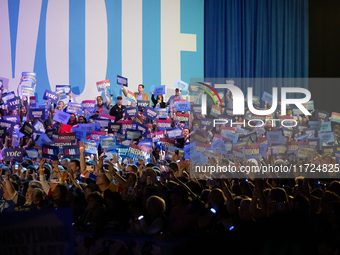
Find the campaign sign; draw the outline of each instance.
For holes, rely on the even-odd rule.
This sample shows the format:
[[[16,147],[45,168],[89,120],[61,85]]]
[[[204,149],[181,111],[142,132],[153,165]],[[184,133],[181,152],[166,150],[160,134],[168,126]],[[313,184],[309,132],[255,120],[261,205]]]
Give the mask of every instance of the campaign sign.
[[[332,131],[331,126],[331,122],[327,121],[329,122],[321,122],[321,126],[320,127],[319,132],[328,132]]]
[[[84,140],[82,141],[85,147],[85,153],[92,154],[96,154],[97,152],[97,148],[98,146],[96,142],[86,141]]]
[[[34,159],[39,158],[39,154],[38,150],[34,149],[27,149],[25,150],[26,152],[28,157],[32,159]]]
[[[160,85],[162,86],[158,86],[154,88],[154,94],[155,96],[160,95],[164,95],[165,93],[165,85]]]
[[[157,126],[159,130],[162,130],[171,129],[171,120],[158,120],[157,122]]]
[[[190,102],[184,101],[178,101],[176,102],[175,103],[175,107],[177,110],[178,111],[189,111],[190,109]]]
[[[136,107],[126,107],[125,109],[124,107],[125,117],[126,118],[133,118],[137,116],[138,114],[138,108]]]
[[[104,127],[105,129],[109,127],[108,126],[110,122],[110,121],[106,119],[101,119],[98,118],[94,119],[96,123],[99,123],[100,125],[100,127]]]
[[[35,77],[36,77],[36,73],[32,72],[22,72],[22,81],[34,81]]]
[[[308,111],[314,110],[314,102],[315,101],[311,100],[307,102],[302,104]]]
[[[11,161],[13,158],[16,161],[22,161],[23,157],[23,151],[25,151],[21,148],[6,148],[4,151],[4,157],[5,161]]]
[[[14,97],[14,98],[7,100],[7,104],[11,110],[17,109],[19,108],[21,104],[21,100],[20,97]]]
[[[201,112],[201,105],[199,104],[191,104],[191,109],[190,113],[193,114],[199,114],[200,116]]]
[[[2,100],[3,100],[6,105],[7,103],[7,101],[11,99],[15,98],[15,94],[13,90],[12,92],[4,93],[2,95]]]
[[[92,113],[94,110],[96,103],[96,101],[94,100],[85,100],[83,101],[82,102],[82,111],[86,111],[85,110],[90,113]]]
[[[56,91],[63,90],[67,96],[68,95],[69,95],[71,91],[71,85],[56,85]]]
[[[117,84],[122,85],[126,87],[128,87],[128,79],[119,75],[117,75]]]
[[[213,121],[215,120],[206,118],[201,118],[200,121],[200,128],[206,127],[207,131],[208,129],[212,129],[213,127]]]
[[[81,128],[77,128],[73,127],[72,129],[73,133],[74,131],[76,135],[76,139],[80,140],[85,139],[86,139],[87,132],[88,131]]]
[[[324,155],[328,155],[332,157],[334,157],[335,151],[335,146],[322,146],[322,154]]]
[[[334,112],[332,112],[331,119],[331,121],[335,122],[340,123],[340,113]]]
[[[122,123],[109,123],[108,128],[108,133],[113,133],[115,132],[120,133],[122,127]]]
[[[40,119],[45,120],[45,109],[29,109],[29,119]]]
[[[115,139],[115,137],[113,137],[101,136],[100,139],[100,143],[102,148],[108,148],[114,146],[116,144]]]
[[[52,142],[52,140],[46,135],[48,134],[41,134],[36,142],[39,146],[42,146],[44,144],[51,144]]]
[[[157,112],[157,116],[160,118],[167,118],[168,116],[168,108],[155,108],[153,109]]]
[[[274,145],[276,146],[272,146],[271,149],[272,149],[271,153],[272,155],[283,156],[286,154],[287,150],[287,146],[283,145]]]
[[[139,146],[132,143],[128,150],[127,155],[127,157],[137,158],[144,159],[146,157],[148,160],[150,157],[150,150],[148,148]]]
[[[126,139],[129,140],[139,140],[140,136],[141,138],[142,133],[143,132],[139,130],[127,129],[126,132]]]
[[[21,86],[21,95],[24,96],[30,96],[34,95],[34,91],[33,88],[25,86]]]
[[[267,137],[268,144],[272,143],[279,144],[283,144],[284,142],[284,135],[283,137],[282,132],[274,131],[267,131],[266,137]]]
[[[311,159],[312,154],[316,151],[314,150],[316,149],[304,146],[299,146],[298,151],[298,157],[301,158],[306,158]]]
[[[212,115],[216,117],[219,117],[217,116],[221,115],[221,110],[218,106],[212,105],[212,106],[211,110],[210,115]]]
[[[222,136],[230,140],[230,141],[237,142],[239,135],[240,134],[229,132],[231,131],[223,130],[222,132]]]
[[[152,119],[152,120],[156,121],[157,113],[153,108],[149,107],[145,107],[143,113],[143,115],[147,117],[148,118]]]
[[[26,136],[30,136],[33,132],[35,130],[34,127],[27,122],[25,122],[22,126],[20,130],[20,132],[26,135]]]
[[[263,101],[267,101],[268,104],[272,105],[272,95],[266,92],[264,92],[262,97],[261,100]]]
[[[42,157],[45,158],[53,160],[58,160],[59,147],[58,146],[54,146],[45,144],[42,144]]]
[[[135,103],[136,101],[136,99],[134,93],[129,90],[128,91],[126,96],[126,100],[127,100],[132,103]]]
[[[43,98],[45,100],[49,99],[52,103],[57,104],[59,100],[59,96],[58,94],[53,92],[49,90],[45,90]]]
[[[318,138],[311,138],[313,139],[308,139],[308,143],[309,147],[315,148],[317,150],[321,150],[321,146],[320,139]]]
[[[310,128],[314,129],[319,130],[321,126],[321,121],[308,121],[308,126],[309,124]]]
[[[178,153],[179,157],[179,158],[183,158],[184,157],[184,153],[183,149],[177,148],[179,147],[169,146],[168,149],[166,156],[167,159],[172,159],[173,155],[177,153]]]
[[[31,96],[30,98],[29,96],[29,105],[33,107],[36,107],[36,97],[35,96]]]
[[[310,128],[307,128],[303,130],[303,135],[310,134],[312,134],[310,138],[313,138],[318,137],[318,130]]]
[[[80,154],[79,147],[78,145],[71,145],[69,146],[63,146],[63,158],[67,158],[72,159],[76,158],[78,159],[80,158]]]
[[[132,121],[121,121],[120,123],[122,124],[121,131],[125,131],[127,129],[132,129]]]
[[[185,160],[190,159],[190,144],[188,144],[183,148],[184,154],[184,158]]]
[[[147,137],[148,129],[149,128],[141,124],[137,123],[136,126],[136,130],[138,130],[142,131],[142,135],[145,139]]]
[[[323,139],[323,142],[326,143],[332,143],[336,140],[334,140],[334,136],[333,132],[326,132],[322,133],[319,133],[318,136],[320,139]]]
[[[106,80],[96,82],[98,92],[100,92],[104,91],[104,88],[106,88],[110,87],[110,80],[108,79]]]
[[[182,136],[182,130],[177,128],[178,129],[167,130],[168,139],[169,138],[181,138]]]
[[[260,153],[259,144],[256,144],[252,145],[246,145],[245,148],[245,155],[247,159],[251,159],[253,158],[257,160],[258,160],[258,156]]]
[[[268,146],[267,144],[261,144],[263,143],[259,144],[259,151],[261,156],[264,157],[265,157],[265,156]]]
[[[3,116],[3,118],[4,120],[9,121],[15,123],[19,123],[20,121],[20,116],[17,115],[13,116],[9,115],[7,116]]]
[[[67,112],[72,113],[76,113],[74,112],[80,113],[82,110],[82,104],[78,103],[69,102],[67,106]]]
[[[90,139],[93,140],[99,141],[100,140],[100,136],[105,136],[105,132],[97,131],[91,131]]]
[[[62,112],[64,111],[57,110],[53,118],[54,121],[59,122],[65,124],[67,124],[69,120],[70,116],[70,114],[68,113]]]
[[[100,118],[102,119],[111,120],[109,121],[113,122],[115,121],[115,117],[113,116],[102,113],[101,115],[100,113]]]
[[[137,106],[139,111],[143,111],[145,107],[149,106],[150,105],[150,101],[144,100],[137,100]]]
[[[315,110],[315,117],[316,119],[321,121],[322,119],[325,122],[329,121],[329,119],[330,113],[326,112],[327,111]]]
[[[182,81],[178,79],[176,79],[174,86],[174,88],[179,88],[183,91],[187,91],[189,86],[189,84]]]
[[[15,123],[9,121],[3,120],[0,119],[0,127],[5,127],[7,128],[7,132],[9,133],[13,132],[13,129],[15,125]]]

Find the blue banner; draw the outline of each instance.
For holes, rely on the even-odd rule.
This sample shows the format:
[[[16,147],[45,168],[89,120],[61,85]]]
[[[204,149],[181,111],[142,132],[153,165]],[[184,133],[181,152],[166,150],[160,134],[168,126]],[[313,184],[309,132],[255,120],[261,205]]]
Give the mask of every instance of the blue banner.
[[[45,120],[45,109],[30,109],[29,112],[29,118],[30,120],[35,119],[40,119]]]
[[[154,94],[155,96],[160,95],[164,95],[165,93],[165,85],[160,85],[162,86],[158,86],[154,88]]]
[[[58,160],[59,147],[57,146],[53,146],[45,144],[42,144],[42,157],[45,158],[53,160]]]
[[[59,98],[58,94],[55,93],[51,91],[47,90],[46,89],[43,97],[44,101],[45,100],[49,99],[52,103],[57,104],[59,100]]]

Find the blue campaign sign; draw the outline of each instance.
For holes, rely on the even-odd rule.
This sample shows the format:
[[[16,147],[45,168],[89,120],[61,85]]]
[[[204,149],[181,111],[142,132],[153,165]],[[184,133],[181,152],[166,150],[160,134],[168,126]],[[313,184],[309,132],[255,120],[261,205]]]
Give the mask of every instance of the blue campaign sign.
[[[137,100],[137,106],[139,111],[143,111],[145,107],[149,106],[150,105],[150,101],[144,100]]]
[[[148,118],[153,119],[151,120],[156,120],[157,114],[157,110],[156,112],[153,108],[149,107],[145,107],[143,113],[143,115],[147,117]]]
[[[283,136],[281,131],[277,132],[279,131],[267,131],[266,135],[268,143],[268,144],[272,143],[279,144],[283,144],[284,142],[284,136]]]
[[[119,133],[121,132],[122,124],[123,123],[109,123],[108,128],[108,133],[112,133],[116,132]]]
[[[28,157],[32,159],[40,158],[39,157],[39,155],[38,150],[34,149],[27,149],[25,150],[26,152]]]
[[[189,111],[190,109],[190,102],[184,101],[176,101],[175,103],[175,107],[177,110],[178,111]]]
[[[334,136],[333,132],[323,132],[325,133],[320,133],[319,132],[318,137],[323,140],[323,142],[327,144],[328,143],[332,143],[336,140],[334,140]]]
[[[200,128],[206,127],[208,129],[212,129],[213,127],[213,121],[214,121],[213,119],[203,118],[201,119],[200,120]]]
[[[272,95],[266,92],[264,92],[262,98],[261,99],[262,101],[266,101],[270,104],[272,105]]]
[[[182,130],[177,128],[178,129],[167,130],[168,139],[169,138],[178,138],[182,137]]]
[[[76,139],[80,140],[85,139],[86,139],[87,130],[85,130],[81,128],[77,128],[73,127],[72,130],[72,131],[76,133]]]
[[[79,159],[80,158],[80,154],[79,147],[78,145],[72,145],[70,146],[63,146],[63,158],[71,158],[69,159],[77,158]]]
[[[13,131],[13,129],[15,125],[15,123],[10,121],[2,120],[0,118],[0,127],[6,127],[7,129],[7,133],[12,133]]]
[[[184,153],[184,158],[185,160],[189,159],[191,154],[190,153],[190,143],[186,145],[183,149],[183,150],[185,154]]]
[[[59,110],[57,110],[53,118],[54,121],[64,123],[62,124],[67,124],[69,120],[70,116],[70,114]]]
[[[191,108],[190,113],[193,114],[201,114],[202,111],[201,107],[203,107],[199,104],[191,104]]]
[[[42,144],[42,157],[45,158],[53,160],[58,160],[59,147],[57,146],[53,146],[45,144]]]
[[[327,121],[329,122],[321,122],[321,126],[320,127],[319,132],[328,132],[332,131],[331,126],[331,122]]]
[[[7,104],[11,110],[17,109],[19,108],[21,104],[21,100],[20,97],[15,97],[13,98],[8,100],[7,103]]]
[[[308,121],[308,123],[310,127],[310,128],[314,129],[319,130],[321,126],[321,121]]]
[[[42,146],[44,144],[49,144],[53,143],[51,139],[48,139],[50,138],[46,135],[48,134],[41,134],[36,142],[39,146]]]
[[[316,119],[321,121],[322,119],[325,122],[329,121],[330,113],[325,111],[317,110],[315,110],[315,117]]]
[[[238,133],[233,133],[229,131],[225,130],[223,130],[222,135],[224,137],[232,141],[237,142],[239,135]]]
[[[21,148],[6,148],[4,151],[4,159],[7,161],[11,161],[13,159],[17,161],[22,161],[23,159],[23,149]]]
[[[154,94],[155,96],[160,95],[164,95],[165,93],[165,85],[160,85],[162,86],[158,86],[154,88]]]
[[[16,115],[17,116],[13,116],[9,115],[10,116],[3,116],[3,119],[7,121],[15,123],[19,123],[20,121],[20,116]]]
[[[45,109],[30,109],[29,112],[29,119],[40,119],[45,120]]]
[[[127,108],[124,108],[125,116],[125,118],[133,118],[137,116],[139,111],[138,112],[138,108],[136,107],[131,107]]]
[[[167,118],[168,116],[168,108],[155,108],[153,109],[157,112],[157,116],[160,118]]]
[[[49,101],[50,99],[52,103],[57,104],[59,100],[59,96],[58,94],[53,92],[49,90],[45,90],[45,92],[43,98],[45,100],[49,99]]]
[[[137,123],[136,124],[136,130],[142,131],[142,135],[145,139],[147,137],[148,129],[149,128],[141,124]]]
[[[123,86],[128,87],[128,79],[119,75],[117,75],[117,84],[121,85],[125,85]]]

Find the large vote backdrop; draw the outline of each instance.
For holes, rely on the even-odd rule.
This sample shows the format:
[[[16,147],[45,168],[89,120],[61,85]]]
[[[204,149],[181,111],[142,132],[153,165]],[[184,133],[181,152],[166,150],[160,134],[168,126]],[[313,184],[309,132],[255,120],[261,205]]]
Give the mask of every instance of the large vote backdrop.
[[[16,91],[22,72],[35,72],[37,82],[36,93],[41,102],[45,89],[55,91],[55,85],[70,85],[76,102],[96,97],[102,93],[97,91],[96,82],[107,79],[111,81],[110,93],[115,97],[121,94],[121,88],[116,83],[116,76],[121,75],[128,78],[129,90],[137,91],[138,84],[144,84],[146,93],[151,93],[155,86],[165,85],[172,88],[177,78],[187,82],[194,77],[203,77],[204,60],[203,45],[204,37],[204,0],[29,0],[0,0],[0,76],[9,79],[9,84],[5,87],[5,91]]]

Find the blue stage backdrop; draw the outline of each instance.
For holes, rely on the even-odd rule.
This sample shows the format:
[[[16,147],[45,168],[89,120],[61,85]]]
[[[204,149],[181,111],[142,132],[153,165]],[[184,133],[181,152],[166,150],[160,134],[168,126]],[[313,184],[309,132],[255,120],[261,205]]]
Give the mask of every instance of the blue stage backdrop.
[[[220,78],[224,77],[237,78],[258,78],[262,77],[271,78],[308,78],[309,37],[308,10],[308,0],[287,0],[283,1],[271,0],[215,0],[205,2],[205,78]],[[246,87],[253,85],[255,95],[262,96],[264,91],[272,94],[271,86],[279,87],[284,86],[308,88],[307,79],[304,83],[294,82],[283,84],[278,79],[276,84],[235,84],[241,87],[246,95]]]
[[[9,84],[5,83],[5,91],[16,91],[22,71],[36,72],[37,87],[35,92],[39,94],[40,102],[46,88],[54,92],[56,85],[70,85],[76,102],[86,99],[93,99],[102,93],[97,91],[96,82],[108,79],[112,82],[109,93],[114,93],[114,98],[121,94],[120,86],[116,84],[116,75],[121,75],[128,78],[129,88],[132,92],[137,91],[138,84],[144,83],[146,93],[152,93],[153,87],[163,85],[172,88],[177,78],[189,83],[191,77],[204,77],[204,0],[50,0],[0,0],[0,60],[0,76],[9,79]]]

